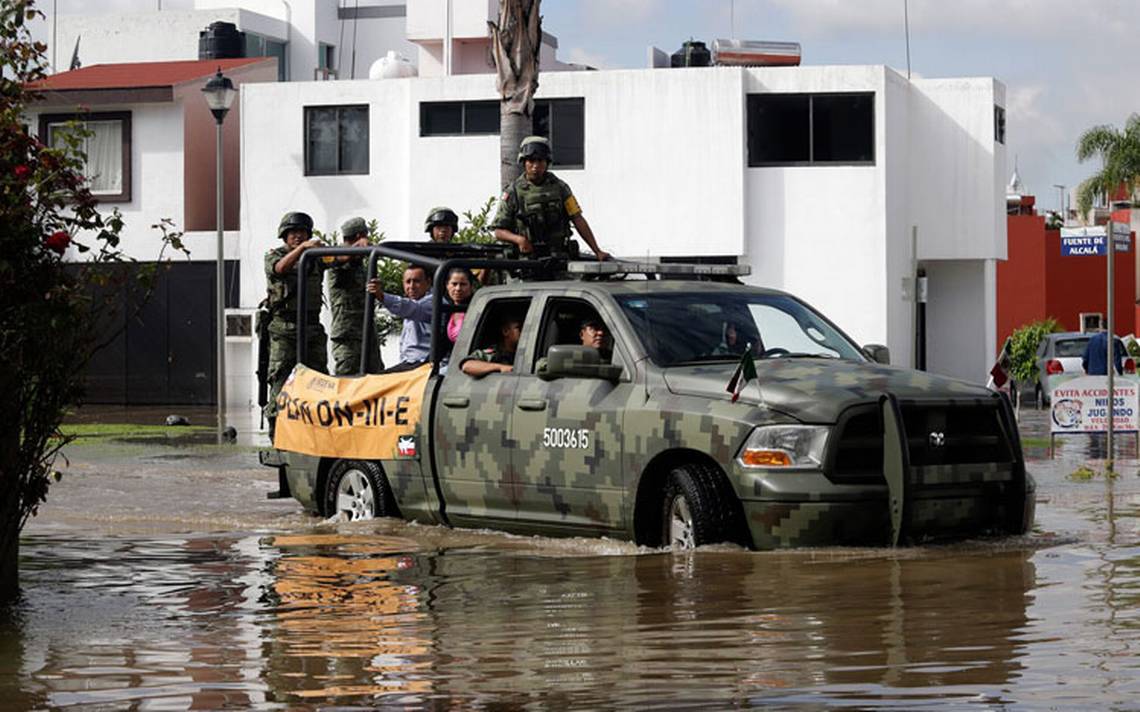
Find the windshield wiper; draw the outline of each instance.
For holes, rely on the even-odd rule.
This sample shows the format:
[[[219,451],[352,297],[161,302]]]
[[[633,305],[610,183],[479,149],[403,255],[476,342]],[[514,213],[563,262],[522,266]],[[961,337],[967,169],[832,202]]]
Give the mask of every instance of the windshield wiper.
[[[790,352],[773,354],[767,356],[760,357],[767,360],[789,359],[808,358],[817,358],[833,360],[837,360],[841,357],[830,354],[801,352]]]

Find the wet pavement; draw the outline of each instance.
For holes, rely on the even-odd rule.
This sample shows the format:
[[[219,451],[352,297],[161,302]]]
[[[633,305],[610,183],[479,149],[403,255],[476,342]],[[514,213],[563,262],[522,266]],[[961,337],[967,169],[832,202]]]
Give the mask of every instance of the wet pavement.
[[[0,706],[16,709],[353,709],[396,708],[597,709],[845,708],[860,709],[1140,709],[1140,479],[1132,435],[1119,438],[1118,478],[1105,478],[1084,437],[1066,438],[1049,460],[1044,414],[1026,411],[1021,424],[1038,489],[1037,526],[1027,537],[932,547],[749,552],[725,546],[679,555],[607,540],[529,538],[384,521],[337,525],[310,518],[294,502],[266,500],[276,484],[274,471],[257,466],[252,427],[234,447],[149,438],[75,443],[41,514],[28,525],[23,545],[23,602],[0,631]]]

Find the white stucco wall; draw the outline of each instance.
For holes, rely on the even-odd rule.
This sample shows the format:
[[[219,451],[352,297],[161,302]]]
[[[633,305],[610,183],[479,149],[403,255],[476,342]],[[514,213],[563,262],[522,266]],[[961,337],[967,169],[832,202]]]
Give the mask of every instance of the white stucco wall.
[[[160,244],[159,233],[150,227],[164,218],[170,218],[179,226],[183,224],[183,111],[180,103],[133,104],[91,107],[91,113],[129,111],[131,115],[131,201],[106,203],[100,207],[104,215],[117,208],[122,214],[124,223],[121,248],[127,255],[142,261],[158,258]],[[59,113],[59,109],[48,108],[41,112],[29,112],[29,125],[37,131],[40,113]],[[196,259],[200,258],[198,251],[205,248],[192,236],[187,242]],[[72,248],[67,259],[84,259]],[[210,245],[210,256],[215,253]]]
[[[992,142],[992,104],[1003,89],[991,79],[929,84],[921,90],[888,67],[638,70],[544,74],[538,98],[583,97],[585,104],[585,168],[554,170],[572,186],[602,246],[620,256],[744,255],[753,268],[751,282],[788,290],[819,308],[860,343],[886,343],[898,365],[913,364],[914,304],[910,279],[917,263],[931,276],[928,348],[930,369],[977,380],[992,349],[994,298],[993,259],[1004,255],[1004,226],[993,182],[1004,173],[1004,151]],[[318,225],[331,229],[351,213],[377,218],[390,239],[423,239],[422,220],[429,207],[444,204],[460,212],[476,207],[498,191],[498,136],[419,137],[420,101],[495,99],[493,75],[252,86],[243,92],[243,296],[252,307],[264,286],[260,257],[272,245],[279,215],[294,208],[312,213]],[[875,164],[747,168],[746,96],[755,92],[851,92],[875,92]],[[303,177],[302,108],[307,105],[370,104],[370,173],[366,176]],[[916,225],[920,239],[916,256],[910,235]]]
[[[995,355],[987,348],[985,334],[994,334],[995,324],[994,311],[996,302],[993,281],[995,269],[993,260],[938,260],[927,262],[925,266],[928,282],[927,321],[928,325],[927,356],[928,370],[974,382],[983,382]]]

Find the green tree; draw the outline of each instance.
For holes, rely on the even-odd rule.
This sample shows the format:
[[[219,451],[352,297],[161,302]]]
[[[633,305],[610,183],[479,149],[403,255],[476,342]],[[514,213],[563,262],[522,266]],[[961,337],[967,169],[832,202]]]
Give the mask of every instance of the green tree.
[[[7,419],[0,433],[0,600],[10,600],[18,594],[19,533],[47,496],[56,457],[68,440],[58,430],[66,410],[81,400],[85,368],[97,347],[110,302],[94,295],[115,292],[113,280],[152,280],[154,268],[110,270],[107,266],[129,261],[118,247],[123,224],[118,211],[102,216],[84,178],[83,125],[78,123],[63,133],[62,146],[49,148],[27,132],[25,110],[38,97],[31,85],[46,76],[45,45],[32,40],[26,23],[41,15],[30,0],[8,0],[0,5],[0,220],[0,290],[5,303],[0,312],[0,353],[6,361],[0,372],[0,410]],[[159,226],[165,244],[180,247],[179,237],[166,222]],[[84,259],[68,262],[63,258],[72,249]]]
[[[464,211],[462,215],[466,223],[457,233],[453,239],[453,243],[493,244],[497,242],[492,231],[489,226],[496,198],[492,196],[478,208]]]
[[[1062,331],[1059,324],[1054,318],[1050,317],[1045,319],[1021,326],[1012,333],[1011,338],[1010,354],[1013,379],[1019,383],[1031,383],[1037,378],[1036,352],[1041,339],[1048,334]]]
[[[1078,139],[1076,153],[1078,160],[1084,162],[1098,155],[1101,159],[1101,170],[1082,182],[1078,188],[1077,197],[1078,210],[1081,215],[1087,215],[1097,197],[1110,195],[1123,185],[1132,194],[1140,183],[1140,115],[1133,114],[1127,119],[1123,131],[1111,125],[1097,125],[1086,130]]]

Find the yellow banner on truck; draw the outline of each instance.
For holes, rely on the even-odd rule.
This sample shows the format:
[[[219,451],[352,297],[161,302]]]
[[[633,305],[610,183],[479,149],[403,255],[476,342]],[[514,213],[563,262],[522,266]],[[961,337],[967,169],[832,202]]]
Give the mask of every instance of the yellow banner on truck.
[[[416,369],[404,372],[347,378],[329,376],[301,365],[296,366],[284,385],[277,399],[278,413],[276,417],[274,448],[316,456],[377,460],[416,457],[418,448],[414,434],[421,415],[426,384],[431,372],[430,363]]]

